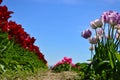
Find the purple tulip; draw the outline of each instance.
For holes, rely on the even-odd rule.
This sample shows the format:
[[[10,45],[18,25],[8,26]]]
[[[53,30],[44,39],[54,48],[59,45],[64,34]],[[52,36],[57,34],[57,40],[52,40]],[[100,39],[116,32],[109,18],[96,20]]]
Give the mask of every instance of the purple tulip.
[[[91,38],[92,32],[88,29],[84,31],[81,33],[81,35],[83,38],[88,39],[90,36]]]
[[[89,42],[92,44],[96,44],[98,42],[98,38],[96,37],[91,37],[90,39],[89,37]]]
[[[101,28],[97,30],[97,36],[102,36],[103,34],[103,29]]]
[[[109,12],[104,12],[101,17],[102,21],[102,22],[107,23],[109,23],[109,17],[108,19]]]
[[[118,12],[112,11],[107,11],[103,13],[101,17],[102,21],[102,22],[112,24],[110,25],[115,25],[119,23],[120,23],[120,14]]]
[[[102,28],[98,29],[96,32],[97,36],[99,39],[100,41],[102,39],[103,35],[104,32]]]

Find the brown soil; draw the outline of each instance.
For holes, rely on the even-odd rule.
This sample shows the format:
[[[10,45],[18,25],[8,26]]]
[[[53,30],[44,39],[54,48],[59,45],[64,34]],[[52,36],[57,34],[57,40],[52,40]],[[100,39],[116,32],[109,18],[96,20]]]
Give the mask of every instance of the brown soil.
[[[55,73],[50,70],[45,72],[39,73],[37,73],[37,75],[29,77],[28,76],[28,80],[74,80],[78,79],[79,76],[78,75],[76,72],[68,71],[61,72],[59,73]]]

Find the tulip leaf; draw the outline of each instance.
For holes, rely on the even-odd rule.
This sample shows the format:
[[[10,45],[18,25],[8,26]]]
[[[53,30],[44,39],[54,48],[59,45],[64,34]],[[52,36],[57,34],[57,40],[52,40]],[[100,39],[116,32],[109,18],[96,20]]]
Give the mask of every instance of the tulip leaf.
[[[112,69],[114,68],[114,64],[111,53],[109,52],[108,51],[109,55],[110,62]]]
[[[115,55],[118,61],[120,62],[120,54],[116,53],[115,54]]]
[[[107,69],[108,65],[109,67],[109,62],[107,61],[101,61],[103,62],[99,62],[96,66],[95,69],[97,73],[103,73],[101,72],[105,69]],[[107,67],[105,67],[106,65]]]

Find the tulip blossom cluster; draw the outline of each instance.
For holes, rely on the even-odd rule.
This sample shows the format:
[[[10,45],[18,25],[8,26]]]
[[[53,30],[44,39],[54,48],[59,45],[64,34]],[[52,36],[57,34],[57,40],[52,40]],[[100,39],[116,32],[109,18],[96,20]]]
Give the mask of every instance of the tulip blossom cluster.
[[[91,47],[89,49],[91,52],[91,60],[90,58],[91,63],[89,65],[88,70],[87,68],[88,72],[88,75],[90,74],[94,75],[93,74],[95,73],[95,75],[99,75],[103,77],[98,77],[104,80],[108,79],[109,80],[114,80],[117,75],[118,75],[120,71],[118,70],[120,70],[119,66],[120,62],[120,13],[119,13],[115,11],[105,11],[107,12],[102,12],[104,13],[100,16],[101,17],[91,22],[90,23],[90,27],[93,29],[89,30],[88,29],[82,32],[81,35],[83,38],[88,39],[90,44],[91,44]],[[91,75],[89,76],[86,76],[85,80],[86,79],[90,79],[88,78],[92,76]],[[90,35],[92,34],[95,34],[95,36]],[[103,76],[101,75],[106,74]],[[117,76],[116,80],[118,78]],[[114,75],[115,77],[112,76]],[[107,78],[110,77],[109,79]],[[92,78],[95,79],[97,78]],[[108,67],[109,65],[109,69]],[[92,32],[93,31],[95,32]],[[106,78],[103,78],[104,77]]]
[[[22,25],[15,23],[17,22],[12,21],[8,21],[8,20],[11,16],[9,15],[13,13],[12,11],[8,11],[8,8],[5,6],[0,6],[0,32],[7,33],[8,33],[8,36],[9,40],[13,40],[16,42],[14,43],[20,44],[23,48],[31,51],[37,54],[40,60],[42,60],[46,63],[48,62],[44,59],[44,55],[40,52],[39,47],[38,47],[34,45],[35,39],[34,37],[30,37],[30,35],[26,32],[25,32],[23,27],[22,29]],[[2,1],[3,0],[0,0],[0,4]]]
[[[75,67],[75,64],[72,63],[72,58],[64,57],[63,59],[56,64],[55,64],[53,68],[54,68],[60,65],[64,64],[68,64],[72,66],[73,67]]]
[[[118,12],[112,11],[106,11],[108,12],[104,12],[102,16],[101,15],[102,22],[112,24],[110,25],[115,25],[120,24],[120,14]]]
[[[102,12],[104,13],[100,16],[101,17],[95,20],[90,22],[90,27],[92,28],[91,30],[89,29],[86,30],[81,33],[81,36],[86,39],[88,39],[88,40],[91,45],[89,49],[91,52],[91,60],[92,58],[92,57],[94,54],[94,52],[98,54],[95,54],[96,55],[98,56],[95,56],[103,59],[105,59],[104,57],[109,55],[109,60],[112,61],[109,53],[114,53],[113,51],[119,52],[120,38],[120,14],[118,12],[112,11],[105,11],[107,12]],[[92,36],[92,34],[95,34],[95,36]],[[91,31],[93,30],[94,32]],[[108,59],[107,57],[106,59]]]
[[[90,24],[91,28],[95,30],[95,34],[96,34],[93,38],[91,35],[92,33],[90,29],[88,29],[82,32],[81,35],[83,38],[88,39],[91,44],[97,44],[98,42],[99,41],[104,40],[105,41],[106,39],[106,42],[108,38],[116,38],[116,35],[118,39],[120,32],[120,14],[118,12],[112,11],[107,11],[103,13],[100,18],[99,18],[95,20],[90,22]],[[106,26],[107,24],[108,26],[109,27]],[[104,32],[107,31],[106,33]]]

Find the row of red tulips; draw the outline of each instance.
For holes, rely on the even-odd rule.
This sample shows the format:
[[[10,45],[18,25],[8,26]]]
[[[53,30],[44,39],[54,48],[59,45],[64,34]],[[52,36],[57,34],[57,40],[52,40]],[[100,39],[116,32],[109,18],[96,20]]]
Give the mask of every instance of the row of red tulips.
[[[38,46],[34,45],[35,39],[34,37],[30,37],[30,35],[26,32],[25,32],[23,27],[22,29],[22,25],[15,23],[17,22],[7,20],[12,16],[10,16],[13,12],[12,11],[8,11],[8,10],[7,6],[1,6],[2,0],[0,0],[0,32],[7,33],[8,33],[8,36],[9,40],[13,40],[16,42],[14,43],[20,44],[23,48],[31,51],[37,54],[40,60],[43,60],[46,64],[47,62],[44,58],[44,56],[40,51]]]

